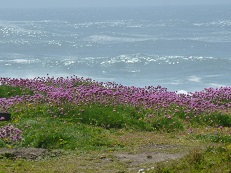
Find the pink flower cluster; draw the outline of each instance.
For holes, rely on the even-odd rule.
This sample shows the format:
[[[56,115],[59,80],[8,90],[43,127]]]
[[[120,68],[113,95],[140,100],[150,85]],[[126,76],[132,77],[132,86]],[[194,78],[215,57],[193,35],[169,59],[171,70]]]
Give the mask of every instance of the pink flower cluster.
[[[0,111],[7,111],[16,104],[21,103],[46,103],[52,106],[57,105],[57,106],[68,103],[77,105],[97,103],[97,104],[112,105],[116,106],[121,104],[129,106],[143,107],[145,109],[149,109],[158,114],[173,116],[182,111],[188,120],[192,114],[195,115],[206,113],[211,113],[217,111],[229,111],[231,104],[231,87],[212,88],[204,89],[203,91],[186,94],[179,94],[175,92],[168,91],[166,88],[150,86],[143,88],[131,86],[125,86],[111,82],[104,83],[95,81],[91,79],[84,79],[73,76],[69,78],[58,77],[60,78],[47,77],[28,79],[0,78],[0,84],[5,85],[22,87],[26,87],[34,92],[34,96],[27,96],[25,95],[21,97],[17,96],[8,99],[4,98],[0,98]]]
[[[11,124],[8,125],[0,129],[0,139],[1,139],[6,142],[9,143],[14,143],[18,141],[21,141],[22,139],[22,135],[21,137],[22,131],[16,128]]]

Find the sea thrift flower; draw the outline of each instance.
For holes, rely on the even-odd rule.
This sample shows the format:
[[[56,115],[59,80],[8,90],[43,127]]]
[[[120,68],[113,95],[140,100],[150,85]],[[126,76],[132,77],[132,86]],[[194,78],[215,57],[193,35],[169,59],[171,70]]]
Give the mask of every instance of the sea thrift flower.
[[[3,117],[1,117],[0,120],[5,120],[5,118]]]
[[[188,116],[186,116],[186,119],[190,119],[190,117]]]
[[[148,114],[148,117],[151,118],[152,116],[152,114]]]
[[[169,116],[166,118],[171,119],[172,119],[172,116]]]
[[[1,129],[0,130],[0,139],[1,139],[8,143],[14,143],[22,140],[22,135],[21,137],[22,131],[16,128],[11,124],[10,124],[6,126]]]

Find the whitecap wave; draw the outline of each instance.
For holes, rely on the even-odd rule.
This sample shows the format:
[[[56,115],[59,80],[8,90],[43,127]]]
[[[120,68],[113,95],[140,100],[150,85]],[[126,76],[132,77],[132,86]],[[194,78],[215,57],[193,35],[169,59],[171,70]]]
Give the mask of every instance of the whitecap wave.
[[[215,83],[209,83],[210,88],[211,87],[218,88],[226,86],[226,85]]]
[[[63,62],[64,66],[69,66],[67,65],[75,64],[77,62],[73,60],[64,60]]]
[[[4,65],[18,64],[31,64],[40,62],[40,60],[38,59],[9,59],[11,60],[5,59],[7,60],[0,60],[0,62],[6,64]]]
[[[198,26],[199,27],[204,26],[208,27],[213,26],[224,27],[229,26],[227,27],[231,26],[231,20],[216,20],[218,21],[214,21],[202,23],[193,23],[194,26]]]
[[[175,93],[179,94],[183,94],[187,95],[189,93],[185,90],[179,90]]]
[[[144,25],[142,19],[141,21],[137,20],[139,21],[129,20],[106,20],[108,21],[96,22],[87,22],[71,24],[69,25],[77,29],[82,28],[90,28],[90,27],[99,29],[100,28],[110,27],[115,28],[127,27],[128,28],[138,28],[149,27],[146,25]]]
[[[84,39],[84,41],[88,41],[96,43],[101,43],[101,44],[109,42],[112,43],[131,42],[138,42],[150,40],[150,38],[146,38],[136,37],[135,36],[133,37],[119,36],[115,37],[117,36],[101,35],[93,35],[91,36],[90,36]]]
[[[191,75],[188,79],[188,81],[192,82],[201,83],[202,81],[201,80],[202,78],[198,76],[194,75],[192,77]]]
[[[129,54],[125,55],[120,55],[115,57],[109,58],[110,57],[102,59],[101,65],[106,66],[110,66],[114,64],[120,63],[131,64],[140,63],[144,65],[148,65],[152,63],[161,64],[176,65],[182,63],[198,62],[207,61],[213,61],[217,59],[218,58],[212,57],[193,56],[163,56],[157,55],[139,54]]]
[[[6,21],[2,22],[1,20],[0,25],[0,32],[2,33],[2,37],[5,38],[12,38],[20,43],[28,38],[42,39],[43,38],[53,34],[54,36],[54,34],[49,32],[45,30],[44,29],[45,26],[43,26],[37,21]],[[18,39],[15,38],[19,37],[18,38]],[[17,42],[14,43],[17,44]]]

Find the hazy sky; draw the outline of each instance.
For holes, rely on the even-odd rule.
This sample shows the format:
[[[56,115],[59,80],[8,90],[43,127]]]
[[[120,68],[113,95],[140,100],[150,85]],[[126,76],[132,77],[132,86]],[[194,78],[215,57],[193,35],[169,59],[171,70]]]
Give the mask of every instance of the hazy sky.
[[[197,5],[204,4],[225,4],[223,3],[231,4],[231,0],[0,0],[0,8],[42,8],[46,7],[50,8],[63,7],[99,7],[120,6],[124,7],[131,6],[146,6],[165,5],[190,5],[199,4]]]

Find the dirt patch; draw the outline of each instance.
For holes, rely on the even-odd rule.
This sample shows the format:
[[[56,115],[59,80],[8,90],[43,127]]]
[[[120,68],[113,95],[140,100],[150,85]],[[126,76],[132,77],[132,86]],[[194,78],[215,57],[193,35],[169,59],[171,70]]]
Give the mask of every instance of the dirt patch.
[[[149,163],[155,163],[167,160],[177,159],[182,157],[186,155],[187,154],[181,153],[170,154],[164,153],[142,153],[134,154],[124,153],[122,154],[117,154],[116,156],[118,157],[120,161],[133,165],[137,165]]]
[[[20,158],[24,159],[35,160],[42,159],[46,157],[53,157],[61,155],[61,152],[57,151],[51,151],[47,149],[35,148],[19,148],[15,149],[1,149],[0,152],[0,157],[5,158],[15,159]]]
[[[150,163],[156,163],[158,162],[176,159],[182,158],[188,154],[187,149],[189,148],[184,146],[170,145],[156,145],[152,144],[152,145],[145,146],[140,148],[139,150],[134,153],[118,153],[114,155],[120,160],[118,161],[124,162],[130,165],[138,165]]]

